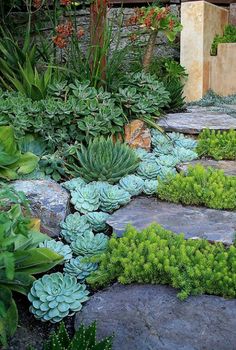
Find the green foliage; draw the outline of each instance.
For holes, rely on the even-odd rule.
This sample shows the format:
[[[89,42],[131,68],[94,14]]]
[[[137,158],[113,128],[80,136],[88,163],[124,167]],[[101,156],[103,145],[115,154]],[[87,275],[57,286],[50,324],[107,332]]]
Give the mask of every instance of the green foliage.
[[[42,172],[47,176],[50,176],[53,180],[57,181],[61,181],[62,177],[66,177],[66,171],[67,171],[64,158],[62,157],[59,151],[54,152],[56,153],[51,154],[43,155],[40,160],[39,163],[39,167]]]
[[[100,254],[104,251],[106,250],[108,242],[108,236],[102,233],[99,233],[95,235],[91,232],[85,232],[84,235],[80,237],[76,240],[71,243],[71,247],[74,253],[79,256],[92,256]]]
[[[36,167],[38,163],[38,157],[35,155],[29,152],[22,154],[21,153],[15,139],[14,131],[13,127],[9,126],[1,126],[0,129],[0,178],[8,180],[12,180],[17,179],[20,175],[25,174],[31,173]]]
[[[70,86],[70,93],[62,97],[49,97],[40,101],[34,101],[19,94],[15,93],[4,93],[0,91],[0,125],[13,125],[18,139],[28,133],[39,135],[47,144],[47,146],[51,153],[55,152],[58,147],[65,149],[65,143],[72,144],[75,142],[87,142],[92,138],[102,135],[109,135],[123,132],[123,126],[126,120],[123,114],[123,110],[119,107],[113,98],[102,90],[97,90],[88,86],[88,82],[80,83],[76,82],[73,88]]]
[[[91,227],[94,232],[99,232],[106,231],[107,227],[106,221],[107,221],[110,215],[108,213],[100,212],[90,212],[86,214],[85,215],[85,216],[89,223]]]
[[[200,156],[208,156],[218,160],[224,159],[229,160],[236,160],[236,130],[224,131],[223,132],[212,130],[206,129],[201,132],[199,136],[198,141],[197,151]]]
[[[33,282],[33,284],[28,294],[28,298],[31,303],[30,310],[34,315],[36,319],[39,319],[43,321],[49,321],[52,323],[60,322],[65,317],[69,315],[73,315],[75,312],[80,311],[82,307],[82,303],[88,300],[88,292],[85,285],[78,283],[76,278],[67,274],[63,275],[62,273],[58,272],[49,275],[45,275],[41,278]]]
[[[135,175],[128,175],[120,179],[119,184],[123,189],[130,193],[131,196],[139,195],[142,192],[144,184],[144,180],[142,178]]]
[[[142,72],[140,73],[136,73],[131,75],[127,75],[126,80],[115,96],[117,100],[123,108],[126,115],[133,119],[142,119],[147,121],[159,116],[162,109],[168,105],[170,101],[169,94],[166,90],[162,82],[160,82],[153,76],[146,73]]]
[[[62,221],[60,225],[62,229],[61,231],[61,235],[66,241],[70,243],[75,240],[86,232],[91,230],[91,226],[88,220],[87,216],[81,216],[80,213],[76,212],[76,213],[68,215],[63,223]]]
[[[180,202],[187,205],[204,205],[210,208],[223,209],[229,209],[236,210],[236,178],[233,176],[226,176],[222,170],[215,170],[210,167],[206,169],[199,164],[193,167],[189,167],[186,175],[182,172],[176,175],[171,175],[165,179],[159,182],[157,194],[160,198],[169,201],[177,203]]]
[[[111,138],[105,139],[104,137],[100,137],[90,141],[88,147],[86,148],[82,145],[81,152],[77,152],[77,156],[80,166],[77,166],[75,163],[72,167],[75,175],[79,175],[83,177],[87,182],[94,181],[107,181],[112,184],[117,182],[124,176],[130,173],[134,172],[138,165],[139,161],[134,151],[128,146],[118,141],[114,143]]]
[[[44,345],[44,350],[103,350],[112,350],[112,338],[108,337],[98,342],[96,340],[96,324],[95,322],[86,328],[83,324],[82,324],[71,339],[67,331],[63,322],[59,326],[58,330],[51,335],[50,336],[48,341]],[[35,350],[32,347],[31,350]]]
[[[214,39],[211,48],[211,55],[216,56],[217,54],[217,49],[219,44],[224,43],[235,43],[236,41],[236,26],[229,24],[224,27],[224,31],[223,35],[219,35],[217,34]]]
[[[18,315],[16,305],[12,296],[12,291],[16,291],[25,295],[27,294],[32,284],[35,279],[33,275],[39,273],[45,272],[52,268],[63,260],[61,256],[47,248],[37,248],[38,244],[49,237],[39,232],[39,224],[38,220],[32,219],[27,216],[27,206],[25,196],[21,193],[19,193],[3,184],[0,190],[0,205],[1,209],[0,216],[0,292],[1,296],[0,300],[0,344],[5,346],[7,341],[7,337],[13,335],[16,329],[18,321]]]
[[[94,263],[86,262],[82,261],[85,259],[81,257],[79,257],[71,259],[69,262],[66,263],[64,267],[63,272],[76,277],[78,280],[83,281],[94,271],[97,269],[98,265]]]
[[[184,300],[191,294],[195,295],[204,293],[217,295],[221,295],[227,297],[236,297],[236,249],[233,245],[227,248],[221,243],[211,244],[207,240],[201,239],[196,240],[190,239],[186,240],[183,234],[178,235],[167,230],[159,225],[153,224],[140,232],[129,225],[122,238],[112,237],[109,242],[107,251],[99,257],[100,262],[99,269],[86,280],[92,287],[105,286],[117,279],[122,284],[138,283],[167,284],[181,290],[178,295],[180,299]]]
[[[39,247],[42,248],[44,247],[49,249],[55,252],[63,257],[63,261],[69,261],[72,257],[72,251],[69,245],[67,245],[60,241],[56,241],[52,239],[53,240],[47,240],[39,244]]]

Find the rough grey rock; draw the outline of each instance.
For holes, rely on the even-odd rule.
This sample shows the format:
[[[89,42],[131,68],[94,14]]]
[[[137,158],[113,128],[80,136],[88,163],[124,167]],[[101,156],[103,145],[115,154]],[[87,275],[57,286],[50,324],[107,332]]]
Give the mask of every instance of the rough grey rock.
[[[201,108],[193,108],[189,109],[186,113],[172,113],[168,114],[164,117],[158,121],[158,125],[162,127],[166,131],[170,131],[179,132],[187,134],[199,134],[202,130],[207,128],[217,130],[225,130],[236,129],[236,118],[224,113],[213,111],[209,111],[205,108],[199,107]]]
[[[236,176],[236,161],[222,161],[224,160],[219,161],[207,159],[199,159],[201,160],[197,160],[181,164],[177,165],[177,170],[187,172],[188,167],[191,165],[191,166],[195,166],[196,164],[200,164],[204,166],[205,167],[211,167],[222,170],[224,171],[225,175]]]
[[[52,237],[58,236],[60,231],[60,222],[63,221],[69,212],[69,202],[70,197],[68,192],[63,188],[59,184],[52,180],[18,180],[13,183],[13,185],[17,191],[23,191],[30,202],[30,206],[33,216],[41,219],[41,231],[48,234]]]
[[[108,223],[114,230],[118,236],[122,236],[125,230],[126,225],[130,223],[137,229],[142,229],[154,222],[156,222],[166,228],[178,234],[179,233],[183,232],[187,238],[205,238],[211,241],[220,241],[226,244],[232,244],[236,230],[236,212],[210,209],[202,207],[186,206],[179,204],[175,204],[157,200],[157,198],[140,196],[135,198],[125,207],[118,210],[108,219]]]
[[[232,350],[236,349],[236,334],[235,330],[236,324],[236,300],[226,300],[220,297],[206,295],[194,297],[189,297],[184,303],[176,298],[176,290],[166,286],[154,285],[134,285],[124,286],[116,284],[105,290],[94,294],[88,302],[83,308],[81,312],[77,313],[75,320],[75,327],[78,328],[81,322],[88,324],[96,320],[99,338],[110,335],[114,332],[115,337],[113,350]]]

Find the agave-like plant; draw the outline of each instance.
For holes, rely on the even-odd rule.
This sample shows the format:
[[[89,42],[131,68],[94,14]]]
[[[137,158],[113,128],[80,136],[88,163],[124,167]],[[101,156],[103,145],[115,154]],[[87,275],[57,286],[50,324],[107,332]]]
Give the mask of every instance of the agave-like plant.
[[[99,137],[89,142],[88,148],[81,146],[81,152],[77,151],[77,156],[80,166],[74,164],[72,167],[74,172],[89,182],[94,181],[106,181],[112,184],[116,183],[124,176],[134,172],[138,165],[139,159],[133,150],[127,145],[119,141],[113,142],[112,138],[105,139],[104,137]]]
[[[77,189],[76,191],[72,191],[71,195],[72,195],[71,201],[72,203],[75,207],[75,209],[84,214],[88,212],[90,212],[98,210],[100,204],[99,197],[99,191],[92,185],[87,185],[85,186]]]
[[[74,253],[79,256],[92,256],[100,254],[106,250],[107,249],[108,241],[108,236],[102,233],[99,233],[95,235],[91,232],[85,234],[76,240],[76,241],[72,242],[71,247]]]
[[[78,280],[83,281],[94,271],[98,268],[98,265],[96,263],[86,262],[82,261],[85,259],[82,257],[77,257],[70,260],[70,261],[65,264],[63,271],[68,274],[77,278]]]
[[[41,278],[33,282],[33,284],[28,296],[29,301],[31,302],[30,311],[34,314],[35,318],[44,321],[49,321],[52,323],[60,322],[64,317],[73,315],[75,312],[80,311],[82,307],[82,303],[88,300],[88,292],[85,285],[78,283],[76,277],[67,274],[63,275],[62,273],[58,272],[49,275],[45,275]]]
[[[72,251],[69,245],[63,244],[63,242],[52,240],[45,240],[44,242],[40,243],[39,242],[39,247],[42,248],[48,248],[52,250],[58,254],[64,257],[64,261],[69,261],[72,257]]]
[[[95,232],[101,232],[106,230],[107,226],[106,222],[108,219],[110,215],[108,213],[102,212],[89,212],[91,213],[87,213],[85,216],[91,226],[92,230]]]
[[[100,208],[102,211],[109,212],[109,213],[119,208],[120,206],[125,205],[129,203],[131,199],[129,192],[128,192],[116,185],[114,186],[110,186],[106,188],[103,188],[100,193]]]
[[[69,243],[70,243],[75,240],[86,232],[91,231],[91,226],[86,216],[85,215],[81,216],[80,213],[76,212],[73,214],[71,214],[67,216],[64,222],[61,222],[60,227],[61,225],[62,231],[61,229],[60,235]]]
[[[144,180],[140,177],[135,175],[129,175],[125,177],[124,177],[119,181],[119,185],[125,190],[130,193],[131,196],[135,196],[140,194],[142,192],[144,184]]]

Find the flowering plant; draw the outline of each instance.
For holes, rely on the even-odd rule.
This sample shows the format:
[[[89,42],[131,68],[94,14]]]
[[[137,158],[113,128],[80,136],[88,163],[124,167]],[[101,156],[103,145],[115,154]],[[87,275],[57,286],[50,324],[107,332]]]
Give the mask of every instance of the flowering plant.
[[[177,34],[182,30],[182,26],[177,16],[171,12],[170,7],[158,7],[154,5],[149,6],[136,9],[134,15],[130,17],[127,24],[130,25],[137,25],[146,30],[150,32],[150,34],[145,54],[144,53],[143,66],[144,70],[147,70],[150,64],[152,58],[158,32],[163,32],[166,36],[169,41],[172,42],[175,40]]]

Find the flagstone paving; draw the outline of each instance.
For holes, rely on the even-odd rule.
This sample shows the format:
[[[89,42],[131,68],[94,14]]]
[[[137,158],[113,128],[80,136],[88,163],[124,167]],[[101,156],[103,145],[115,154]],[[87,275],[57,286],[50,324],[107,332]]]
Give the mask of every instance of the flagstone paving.
[[[177,167],[176,167],[178,171],[182,171],[186,172],[189,166],[195,166],[196,164],[200,164],[204,166],[205,167],[212,167],[218,169],[223,170],[226,175],[235,176],[236,176],[236,161],[225,161],[223,160],[219,161],[207,159],[199,159],[201,160],[196,160],[189,162],[177,165]]]
[[[107,222],[111,226],[118,236],[122,236],[128,223],[131,224],[136,228],[140,230],[150,225],[151,223],[156,222],[166,228],[178,234],[183,232],[187,238],[205,238],[211,241],[219,241],[228,244],[232,244],[234,240],[236,229],[236,212],[231,211],[210,209],[204,207],[186,206],[179,204],[170,203],[158,200],[154,197],[139,196],[133,199],[127,206],[120,209],[113,213]]]

